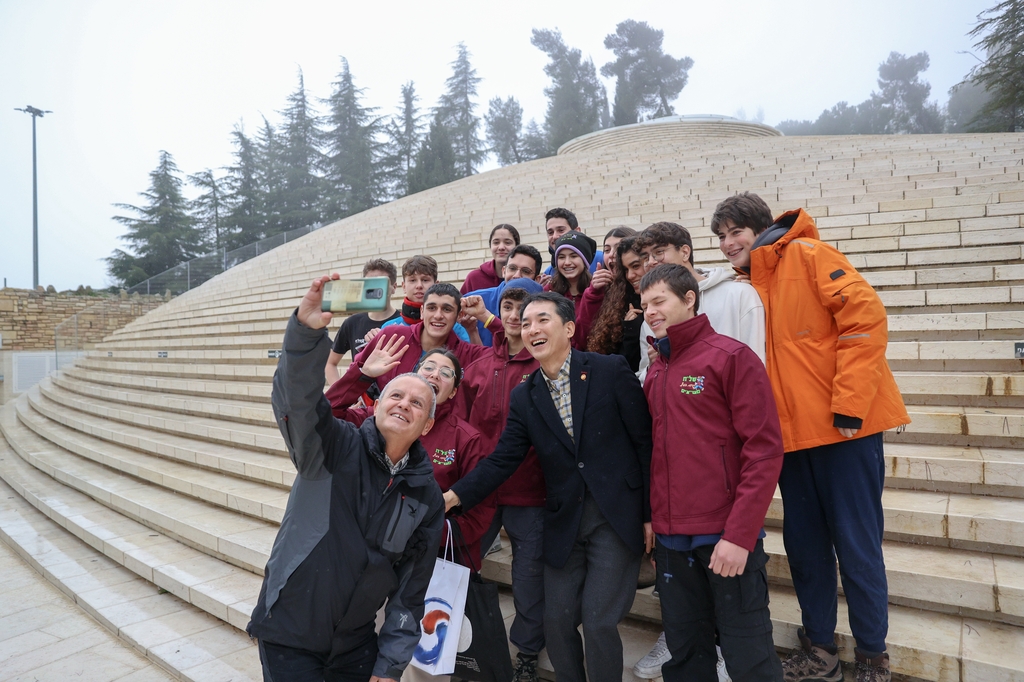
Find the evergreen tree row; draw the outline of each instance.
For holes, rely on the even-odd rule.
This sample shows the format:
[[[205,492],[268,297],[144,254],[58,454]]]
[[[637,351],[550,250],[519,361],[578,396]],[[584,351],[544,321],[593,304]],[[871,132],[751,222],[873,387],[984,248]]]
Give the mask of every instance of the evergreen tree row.
[[[553,155],[564,142],[596,130],[675,114],[672,104],[686,85],[693,59],[672,57],[663,51],[663,33],[642,22],[626,20],[603,40],[615,58],[599,68],[579,50],[567,45],[558,29],[533,29],[531,43],[546,55],[547,105],[543,122],[523,121],[523,109],[514,96],[492,98],[482,118],[477,115],[478,77],[465,44],[459,44],[441,99],[430,111],[421,111],[413,82],[402,85],[397,111],[390,117],[367,105],[345,58],[328,99],[310,98],[301,75],[276,125],[267,120],[251,135],[239,123],[232,132],[233,162],[229,167],[186,176],[198,195],[190,201],[183,196],[184,180],[169,153],[162,151],[141,206],[116,204],[131,215],[114,216],[126,229],[127,250],[117,249],[107,260],[109,273],[121,286],[130,286],[209,251],[239,247],[293,229],[343,218],[388,201],[472,175],[490,153],[503,166]],[[945,108],[929,100],[931,86],[920,77],[930,63],[926,52],[908,56],[893,52],[879,67],[878,90],[860,104],[839,103],[812,121],[785,121],[776,126],[786,134],[883,134],[1022,130],[1024,121],[1024,0],[1002,0],[981,14],[971,34],[986,57],[952,90]],[[611,104],[599,74],[616,82]]]
[[[661,51],[663,33],[642,22],[625,21],[604,42],[617,58],[603,67],[600,73],[616,78],[615,113],[609,111],[607,94],[593,61],[565,43],[558,30],[534,30],[531,43],[547,55],[548,106],[543,124],[523,120],[523,110],[516,97],[493,98],[482,118],[477,114],[479,78],[466,45],[459,43],[444,92],[433,110],[422,112],[413,82],[402,85],[397,111],[389,117],[366,105],[364,89],[357,86],[345,58],[328,98],[321,100],[309,96],[301,72],[276,125],[264,117],[254,134],[238,124],[232,132],[233,162],[229,167],[186,176],[198,195],[190,202],[183,197],[184,181],[170,154],[163,150],[141,206],[120,204],[116,207],[132,214],[114,217],[128,229],[122,239],[129,248],[116,250],[107,260],[109,273],[121,286],[131,286],[191,258],[223,248],[229,250],[297,228],[341,219],[380,204],[474,174],[490,153],[502,166],[552,155],[566,141],[601,128],[673,113],[670,102],[681,93],[692,59],[674,59]]]

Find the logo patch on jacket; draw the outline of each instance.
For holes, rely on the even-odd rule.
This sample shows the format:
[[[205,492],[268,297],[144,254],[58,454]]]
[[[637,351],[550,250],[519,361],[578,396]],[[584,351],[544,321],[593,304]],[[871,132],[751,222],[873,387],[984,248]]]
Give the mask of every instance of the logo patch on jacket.
[[[530,375],[528,374],[523,374],[525,375],[522,375],[521,383],[526,382]]]
[[[680,386],[680,390],[682,394],[691,395],[695,395],[703,392],[705,381],[705,377],[703,376],[684,376]]]
[[[432,457],[432,463],[441,466],[449,466],[455,463],[456,450],[454,448],[448,450],[436,449]]]

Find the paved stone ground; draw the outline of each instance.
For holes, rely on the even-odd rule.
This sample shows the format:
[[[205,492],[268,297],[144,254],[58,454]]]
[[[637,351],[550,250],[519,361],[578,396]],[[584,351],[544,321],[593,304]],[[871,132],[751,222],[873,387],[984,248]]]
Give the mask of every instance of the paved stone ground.
[[[174,679],[165,671],[121,642],[28,565],[5,544],[0,542],[0,665],[0,681],[14,681],[88,680],[92,682],[164,682]]]

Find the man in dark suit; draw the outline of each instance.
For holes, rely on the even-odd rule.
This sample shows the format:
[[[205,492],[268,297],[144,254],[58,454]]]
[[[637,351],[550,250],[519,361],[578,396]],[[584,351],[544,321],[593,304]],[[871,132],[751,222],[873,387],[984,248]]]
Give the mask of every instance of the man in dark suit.
[[[586,665],[591,682],[621,680],[623,665],[622,643],[616,627],[627,614],[633,602],[641,555],[653,545],[649,499],[649,470],[651,455],[651,420],[643,390],[624,358],[572,350],[569,344],[575,329],[573,302],[556,293],[543,292],[527,298],[521,306],[522,339],[541,367],[511,392],[508,421],[494,452],[444,495],[447,509],[460,504],[465,510],[482,501],[514,473],[531,446],[536,450],[547,483],[543,541],[546,645],[558,682],[586,682],[583,646],[577,628],[582,622],[586,644]]]

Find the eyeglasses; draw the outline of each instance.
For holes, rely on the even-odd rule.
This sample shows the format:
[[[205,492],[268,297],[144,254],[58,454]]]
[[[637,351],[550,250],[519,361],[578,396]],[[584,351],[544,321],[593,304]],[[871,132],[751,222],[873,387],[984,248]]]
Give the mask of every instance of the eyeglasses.
[[[432,363],[426,363],[420,366],[420,370],[428,374],[438,371],[441,376],[446,379],[453,380],[455,377],[455,373],[453,369],[448,367],[440,367],[436,364],[431,362]]]
[[[532,269],[525,267],[519,267],[508,263],[505,267],[507,273],[514,275],[518,272],[523,278],[532,279],[536,273]]]
[[[648,258],[655,261],[659,263],[663,262],[667,252],[668,252],[670,247],[666,246],[662,246],[654,249],[649,253]],[[677,251],[679,247],[675,247]]]

